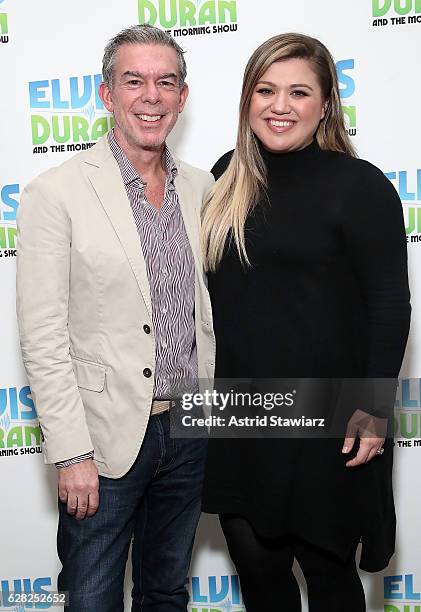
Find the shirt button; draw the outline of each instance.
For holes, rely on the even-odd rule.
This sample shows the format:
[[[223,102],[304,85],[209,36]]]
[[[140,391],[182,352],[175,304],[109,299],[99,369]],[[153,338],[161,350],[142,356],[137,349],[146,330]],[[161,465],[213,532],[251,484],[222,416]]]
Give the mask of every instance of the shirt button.
[[[143,375],[147,378],[150,378],[152,376],[152,372],[149,368],[145,368],[143,371]]]
[[[143,324],[143,329],[146,334],[150,334],[151,330],[150,326],[146,324],[144,326]]]

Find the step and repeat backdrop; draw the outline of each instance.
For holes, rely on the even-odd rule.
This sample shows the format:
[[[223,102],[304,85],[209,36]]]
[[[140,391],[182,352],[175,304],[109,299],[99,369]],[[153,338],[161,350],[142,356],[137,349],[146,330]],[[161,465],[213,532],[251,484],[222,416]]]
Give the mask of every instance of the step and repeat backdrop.
[[[36,414],[21,362],[15,315],[16,216],[21,190],[30,179],[94,143],[113,125],[97,94],[103,49],[107,40],[126,25],[148,22],[171,32],[186,51],[190,97],[169,142],[176,154],[193,164],[208,170],[220,155],[234,146],[240,85],[245,64],[252,51],[267,38],[280,32],[299,31],[320,38],[331,50],[335,58],[348,129],[360,155],[379,166],[398,191],[404,211],[409,255],[413,311],[412,328],[396,400],[395,485],[398,525],[397,551],[388,569],[377,575],[363,574],[370,612],[421,612],[421,525],[419,509],[421,502],[421,393],[420,388],[421,356],[421,278],[421,159],[418,146],[421,141],[419,59],[421,55],[421,0],[413,0],[205,0],[73,0],[68,2],[0,0],[1,129],[0,204],[0,591],[42,592],[55,590],[59,564],[56,554],[56,469],[43,465]],[[191,612],[244,612],[238,578],[228,557],[215,517],[204,516],[199,526],[190,578]],[[4,605],[0,609],[20,611],[32,606]],[[50,604],[33,605],[32,609],[59,609]],[[128,567],[127,592],[131,589]]]

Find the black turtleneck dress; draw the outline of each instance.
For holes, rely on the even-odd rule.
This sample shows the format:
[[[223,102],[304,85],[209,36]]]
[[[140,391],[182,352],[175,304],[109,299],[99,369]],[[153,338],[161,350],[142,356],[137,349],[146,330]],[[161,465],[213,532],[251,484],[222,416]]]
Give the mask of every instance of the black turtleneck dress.
[[[246,249],[251,265],[242,265],[234,244],[227,244],[217,272],[208,276],[217,345],[216,378],[327,377],[398,377],[408,334],[410,314],[406,244],[401,203],[395,189],[379,169],[367,162],[342,153],[323,151],[314,142],[301,151],[275,155],[262,149],[268,177],[268,200],[262,199],[247,219],[245,230]],[[392,439],[386,440],[384,454],[361,466],[348,468],[344,465],[355,453],[342,455],[343,437],[335,439],[210,439],[203,503],[204,512],[238,514],[247,517],[259,534],[268,539],[291,533],[345,560],[360,537],[363,545],[360,567],[369,572],[385,568],[394,550],[395,520],[392,486]],[[227,153],[214,165],[213,172],[216,179],[225,171],[232,153]],[[366,406],[354,406],[367,411]]]

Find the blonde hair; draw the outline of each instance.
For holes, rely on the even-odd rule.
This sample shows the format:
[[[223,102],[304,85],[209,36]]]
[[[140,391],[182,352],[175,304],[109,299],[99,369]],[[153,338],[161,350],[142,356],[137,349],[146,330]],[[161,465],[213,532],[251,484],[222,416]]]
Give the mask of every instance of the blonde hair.
[[[236,147],[226,170],[216,182],[205,202],[202,212],[202,245],[206,270],[215,271],[222,257],[225,245],[230,231],[242,262],[250,265],[245,248],[244,228],[247,217],[267,188],[266,168],[259,149],[257,140],[249,125],[249,107],[255,85],[266,71],[274,62],[295,58],[304,59],[308,61],[318,78],[326,105],[325,116],[320,123],[315,136],[321,149],[344,152],[356,157],[355,150],[347,133],[341,104],[335,63],[328,49],[318,40],[302,34],[288,33],[272,37],[257,48],[247,63],[244,75],[239,108],[239,120]]]

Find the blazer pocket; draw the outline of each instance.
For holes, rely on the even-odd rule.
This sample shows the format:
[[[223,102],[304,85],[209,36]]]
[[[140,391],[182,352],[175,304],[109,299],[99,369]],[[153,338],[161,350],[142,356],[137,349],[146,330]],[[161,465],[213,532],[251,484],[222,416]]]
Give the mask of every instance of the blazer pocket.
[[[81,360],[78,358],[72,357],[73,367],[78,387],[79,387],[96,392],[100,392],[104,390],[106,370],[105,367],[99,364],[92,363]]]

